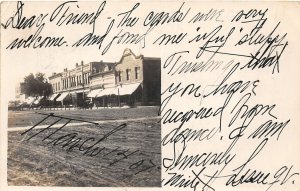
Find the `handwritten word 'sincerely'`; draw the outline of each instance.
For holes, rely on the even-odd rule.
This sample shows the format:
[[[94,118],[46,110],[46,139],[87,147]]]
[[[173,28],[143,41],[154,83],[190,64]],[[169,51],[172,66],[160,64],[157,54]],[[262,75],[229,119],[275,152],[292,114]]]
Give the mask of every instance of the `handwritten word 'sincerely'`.
[[[161,145],[163,150],[162,157],[162,186],[177,188],[188,188],[192,190],[215,190],[220,187],[226,190],[247,190],[249,185],[251,190],[284,190],[289,186],[299,183],[299,167],[294,160],[281,156],[277,148],[291,152],[286,146],[298,148],[288,142],[291,134],[300,121],[295,118],[298,102],[289,100],[299,83],[295,81],[293,75],[297,74],[298,68],[294,69],[294,58],[288,58],[297,52],[296,38],[292,29],[285,16],[291,18],[289,14],[283,15],[282,7],[269,4],[232,4],[193,2],[162,2],[102,1],[90,3],[73,1],[55,2],[47,9],[31,9],[29,3],[20,1],[9,4],[11,11],[1,19],[2,31],[8,34],[3,43],[4,49],[10,53],[15,53],[24,49],[38,51],[42,49],[71,51],[80,50],[83,56],[89,56],[86,52],[95,52],[99,61],[105,56],[114,57],[120,47],[135,48],[141,52],[140,56],[131,55],[146,62],[142,68],[128,69],[123,73],[109,66],[109,71],[119,75],[113,78],[113,83],[123,85],[139,79],[141,74],[144,79],[150,78],[146,72],[151,65],[142,54],[154,55],[161,58],[161,67],[159,71],[152,71],[153,74],[162,74],[162,86],[152,87],[143,79],[140,87],[150,92],[156,88],[161,88],[161,101],[158,113],[162,127]],[[37,139],[50,146],[62,148],[65,152],[74,152],[85,157],[98,157],[104,155],[116,154],[109,165],[113,166],[141,152],[130,149],[120,151],[118,147],[110,153],[102,144],[112,136],[126,129],[127,123],[112,127],[105,135],[84,137],[75,132],[63,134],[63,129],[74,119],[64,118],[50,114],[39,123],[22,133],[26,140]],[[153,161],[142,158],[131,162],[128,168],[135,171],[134,175],[159,168]],[[41,130],[35,129],[44,119],[58,117],[58,121]],[[137,99],[118,93],[107,94],[107,99]],[[62,119],[67,120],[65,124],[54,130],[53,125]],[[137,64],[126,57],[132,66]],[[106,67],[99,76],[107,73]],[[146,99],[144,95],[132,94]],[[101,89],[105,88],[105,78]]]
[[[181,187],[190,188],[196,190],[215,190],[215,185],[219,185],[223,180],[225,187],[236,187],[251,184],[261,185],[262,190],[268,190],[272,187],[294,184],[299,173],[292,163],[277,166],[274,170],[256,168],[255,164],[260,162],[260,158],[268,152],[268,148],[275,141],[281,141],[291,127],[292,119],[287,116],[282,117],[280,110],[281,105],[276,103],[260,101],[260,97],[265,79],[258,75],[258,71],[266,75],[279,75],[281,68],[280,61],[289,44],[287,39],[288,35],[286,32],[278,32],[281,25],[281,21],[276,21],[275,25],[269,23],[268,14],[270,9],[258,9],[240,10],[229,19],[219,19],[226,10],[211,10],[205,15],[193,17],[188,23],[206,22],[211,19],[216,24],[196,26],[196,30],[183,30],[178,33],[169,34],[165,33],[156,38],[153,44],[159,46],[186,44],[194,45],[193,48],[185,47],[166,55],[163,65],[163,69],[168,77],[175,80],[166,85],[162,92],[162,101],[160,109],[161,120],[162,124],[173,126],[162,138],[162,145],[172,151],[172,155],[163,157],[163,166],[167,173],[166,177],[162,181],[163,186]],[[239,148],[245,142],[251,145],[247,150],[246,162],[240,158]],[[190,103],[193,99],[195,104],[190,107],[173,107],[177,103]],[[191,78],[192,75],[195,80],[188,83],[180,79]],[[209,76],[207,79],[201,76]],[[224,144],[222,147],[217,144]],[[207,82],[212,78],[212,82]]]

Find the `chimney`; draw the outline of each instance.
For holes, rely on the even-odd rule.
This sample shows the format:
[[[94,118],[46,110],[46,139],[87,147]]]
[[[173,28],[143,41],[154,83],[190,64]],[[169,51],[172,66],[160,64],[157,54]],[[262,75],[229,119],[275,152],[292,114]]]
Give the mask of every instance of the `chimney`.
[[[52,75],[53,76],[57,73],[55,72],[53,72]]]
[[[83,66],[84,62],[82,60],[81,62],[81,66]]]
[[[78,67],[78,63],[76,63],[76,67]]]

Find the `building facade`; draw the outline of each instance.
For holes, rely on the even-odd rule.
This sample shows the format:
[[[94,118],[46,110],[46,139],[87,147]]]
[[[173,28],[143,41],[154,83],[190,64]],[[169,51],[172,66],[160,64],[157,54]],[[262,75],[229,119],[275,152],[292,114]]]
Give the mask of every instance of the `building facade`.
[[[57,105],[66,105],[79,106],[84,106],[87,98],[86,95],[89,93],[90,89],[89,85],[90,83],[91,67],[91,63],[84,64],[82,60],[81,64],[76,63],[75,68],[68,70],[66,67],[63,72],[58,74],[54,74],[49,77],[49,81],[52,85],[54,94],[50,97],[50,101],[53,101]]]
[[[120,104],[135,105],[160,105],[161,77],[161,60],[158,58],[149,58],[142,55],[137,56],[129,49],[125,49],[121,58],[119,62],[115,65],[116,88],[113,94],[119,96],[119,100]]]
[[[93,90],[100,89],[111,88],[115,86],[115,80],[114,67],[115,63],[102,62],[102,61],[99,63],[92,63],[91,68],[92,66],[92,69],[90,77],[90,89]]]
[[[115,74],[114,69],[115,63],[105,62],[101,61],[100,63],[94,64],[92,66],[92,73],[90,77],[91,82],[90,87],[91,90],[87,97],[91,97],[93,105],[97,107],[108,107],[109,102],[108,101],[106,97],[107,96],[99,96],[101,92],[102,93],[115,87]]]
[[[90,104],[99,107],[129,106],[146,105],[160,105],[161,73],[161,60],[158,58],[149,58],[142,55],[137,56],[129,49],[125,49],[121,58],[118,62],[91,62],[87,64],[76,64],[74,69],[68,70],[66,67],[63,72],[57,74],[55,73],[49,77],[49,80],[52,85],[54,94],[49,99],[54,103],[61,105],[69,105],[81,107]]]
[[[62,73],[53,73],[52,76],[49,77],[49,80],[52,87],[53,93],[61,92],[62,88],[61,87],[62,77]]]

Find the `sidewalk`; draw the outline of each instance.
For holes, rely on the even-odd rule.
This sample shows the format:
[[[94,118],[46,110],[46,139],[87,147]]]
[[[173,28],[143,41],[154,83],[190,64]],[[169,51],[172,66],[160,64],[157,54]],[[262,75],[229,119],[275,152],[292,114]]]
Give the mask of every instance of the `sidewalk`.
[[[121,122],[136,121],[140,120],[155,119],[160,119],[160,116],[157,116],[153,117],[144,117],[138,118],[122,119],[110,120],[92,121],[99,124],[102,124],[114,122]],[[28,126],[24,127],[11,127],[7,128],[7,131],[10,132],[20,131],[24,131],[28,129],[32,128],[32,126]],[[81,122],[71,122],[64,128],[69,127],[74,127],[83,125],[89,123]],[[48,125],[40,125],[34,128],[35,129],[43,129],[48,127]],[[51,127],[52,128],[58,128],[62,126],[62,124],[56,124]]]

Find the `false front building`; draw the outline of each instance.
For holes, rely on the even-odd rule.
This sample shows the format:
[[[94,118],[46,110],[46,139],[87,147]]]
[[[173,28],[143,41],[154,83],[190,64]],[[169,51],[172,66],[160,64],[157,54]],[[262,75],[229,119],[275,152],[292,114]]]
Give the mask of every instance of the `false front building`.
[[[96,63],[92,65],[92,72],[90,78],[90,92],[87,96],[91,98],[92,98],[93,105],[97,107],[107,107],[111,101],[108,102],[108,101],[105,94],[102,94],[105,92],[110,89],[116,88],[115,87],[115,74],[114,69],[115,63],[103,62],[102,60],[100,63]]]
[[[52,85],[53,89],[53,95],[48,98],[55,105],[65,105],[80,106],[84,106],[87,98],[87,94],[89,93],[90,89],[89,85],[90,83],[89,77],[91,73],[91,67],[92,63],[85,64],[84,65],[82,61],[81,64],[76,63],[76,67],[70,70],[69,71],[66,67],[63,72],[58,74],[54,73],[53,75],[49,77],[49,80]]]
[[[112,94],[118,95],[120,100],[120,104],[139,105],[160,105],[161,89],[161,60],[157,58],[151,58],[142,56],[144,55],[137,56],[132,53],[130,49],[125,49],[122,57],[115,67],[116,81],[116,87]]]
[[[121,58],[120,61],[114,64],[110,63],[105,63],[105,68],[109,68],[106,70],[99,70],[98,72],[91,76],[91,80],[96,87],[96,83],[101,87],[94,90],[97,94],[94,94],[94,103],[98,106],[102,107],[115,106],[122,106],[155,105],[159,105],[161,96],[160,92],[161,88],[161,60],[157,58],[152,58],[144,57],[143,55],[137,56],[129,49],[125,49]],[[107,83],[109,78],[109,83],[105,84],[101,83],[106,79]],[[114,77],[114,81],[113,81],[112,77]],[[94,79],[97,78],[97,81]]]
[[[145,57],[142,55],[137,56],[129,49],[125,49],[119,62],[114,63],[101,61],[78,65],[72,70],[64,69],[64,72],[58,74],[54,74],[49,77],[50,83],[52,84],[54,94],[49,99],[60,105],[84,106],[91,103],[95,106],[100,107],[132,106],[145,105],[160,105],[161,73],[161,60],[158,58],[153,58]]]

